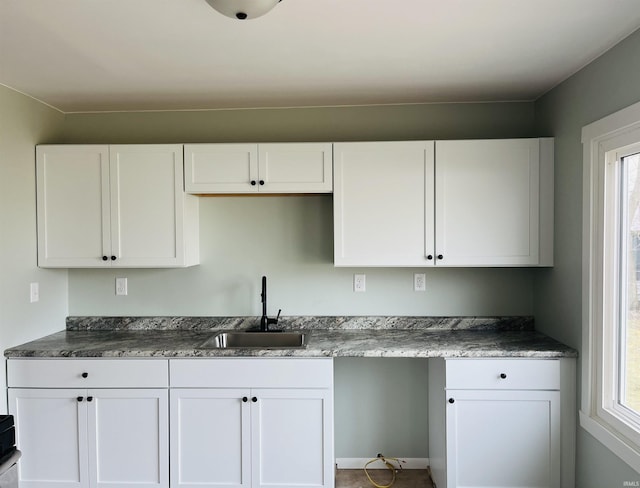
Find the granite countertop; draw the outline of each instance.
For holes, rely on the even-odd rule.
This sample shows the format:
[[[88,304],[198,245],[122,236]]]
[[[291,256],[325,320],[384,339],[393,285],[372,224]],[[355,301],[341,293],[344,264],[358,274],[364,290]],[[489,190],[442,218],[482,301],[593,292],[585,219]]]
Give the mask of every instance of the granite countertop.
[[[244,348],[222,349],[207,347],[205,343],[219,332],[230,330],[246,330],[258,323],[256,317],[68,317],[65,330],[6,350],[6,358],[34,357],[45,358],[67,357],[90,358],[125,357],[153,357],[157,358],[247,356],[274,357],[510,357],[546,358],[577,357],[577,351],[534,330],[532,317],[288,317],[281,319],[279,326],[286,329],[303,330],[308,334],[307,347],[299,349],[258,349]]]

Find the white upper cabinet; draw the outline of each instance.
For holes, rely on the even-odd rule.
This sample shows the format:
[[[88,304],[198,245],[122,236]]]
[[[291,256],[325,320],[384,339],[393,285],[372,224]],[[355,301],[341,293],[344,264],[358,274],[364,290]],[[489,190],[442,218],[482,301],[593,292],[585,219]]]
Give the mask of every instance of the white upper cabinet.
[[[269,143],[267,144],[185,144],[185,191],[195,194],[226,193],[332,193],[332,143]]]
[[[99,264],[98,258],[111,253],[111,243],[109,237],[110,220],[109,167],[109,146],[78,146],[37,146],[37,212],[38,234],[38,262],[41,267],[64,267],[72,260],[76,266],[93,266]]]
[[[183,194],[182,145],[69,145],[37,146],[38,263],[40,267],[179,267],[198,264],[198,203],[196,198]]]
[[[433,201],[434,143],[421,141],[403,142],[334,143],[334,221],[335,265],[340,266],[425,266],[428,262],[425,256],[433,254]]]
[[[257,191],[258,185],[258,156],[256,144],[188,144],[184,146],[185,156],[185,190],[189,193],[241,193],[251,191]]]
[[[193,263],[193,253],[185,250],[185,226],[185,205],[195,206],[192,197],[185,195],[183,189],[183,165],[181,145],[119,145],[110,147],[111,232],[112,254],[117,258],[114,265],[132,267],[181,266]],[[199,224],[197,220],[188,224],[197,227]],[[193,211],[186,217],[193,219]]]
[[[332,193],[333,186],[332,143],[271,143],[258,145],[258,172],[260,181],[264,181],[264,186],[259,187],[260,191],[280,193]]]
[[[335,144],[334,220],[335,266],[552,266],[553,230],[553,139],[511,139],[502,140],[376,142]]]
[[[541,139],[511,139],[498,140],[437,141],[435,148],[436,169],[435,184],[435,247],[437,255],[436,265],[457,266],[509,266],[538,265],[540,253],[540,155]]]

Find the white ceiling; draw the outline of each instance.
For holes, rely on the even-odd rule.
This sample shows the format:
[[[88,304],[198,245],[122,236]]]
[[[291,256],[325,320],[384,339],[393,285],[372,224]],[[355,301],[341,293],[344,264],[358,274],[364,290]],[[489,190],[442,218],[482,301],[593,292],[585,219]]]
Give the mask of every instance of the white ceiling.
[[[515,100],[534,100],[640,27],[640,0],[284,0],[272,11],[259,19],[240,21],[221,16],[203,0],[0,0],[0,83],[37,98],[65,112],[90,111],[237,108]]]

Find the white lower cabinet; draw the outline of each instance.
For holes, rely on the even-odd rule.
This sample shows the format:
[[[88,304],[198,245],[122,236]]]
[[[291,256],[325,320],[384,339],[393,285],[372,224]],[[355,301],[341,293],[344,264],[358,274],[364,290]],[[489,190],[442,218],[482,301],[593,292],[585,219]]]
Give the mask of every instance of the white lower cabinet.
[[[17,437],[16,442],[23,454],[18,467],[21,488],[129,488],[134,485],[140,488],[169,488],[168,449],[168,388],[143,388],[148,384],[154,385],[164,369],[164,382],[167,387],[167,361],[156,362],[87,360],[8,360],[9,410],[15,417]],[[115,370],[131,370],[131,378],[140,377],[136,370],[139,365],[141,374],[149,375],[146,383],[139,384],[140,388],[93,388],[96,383],[120,382],[124,386],[130,386],[126,378],[114,378]],[[64,388],[59,386],[68,383],[73,386],[84,381],[89,388]]]
[[[86,390],[60,389],[23,389],[9,388],[9,412],[14,415],[16,424],[17,445],[24,454],[18,465],[20,487],[26,488],[45,488],[49,487],[78,488],[89,486],[87,410],[86,405],[78,402],[77,397],[86,396]]]
[[[203,487],[207,486],[228,487],[245,487],[250,486],[251,473],[250,450],[251,435],[250,430],[250,410],[242,398],[248,398],[249,392],[245,390],[227,389],[173,389],[171,393],[171,433],[172,437],[170,455],[172,468],[171,475],[171,487]]]
[[[334,488],[333,360],[329,358],[192,358],[188,359],[8,359],[7,366],[9,410],[15,417],[18,446],[24,454],[18,465],[20,488],[261,488]],[[575,389],[575,359],[453,359],[433,358],[429,360],[429,455],[433,478],[439,488],[484,487],[572,488],[574,484]]]
[[[141,488],[168,488],[168,467],[166,462],[168,449],[167,389],[105,389],[30,389],[10,388],[9,393],[10,410],[17,420],[17,445],[25,453],[19,464],[20,482],[21,487],[69,487],[114,488],[135,485]]]
[[[299,389],[266,389],[252,390],[252,398],[257,400],[252,406],[252,478],[254,487],[278,486],[297,487],[333,487],[333,424],[331,415],[333,399],[329,389]]]
[[[220,487],[334,487],[333,424],[333,368],[331,359],[202,359],[171,360],[171,488]]]
[[[429,365],[429,451],[433,478],[438,488],[469,487],[517,487],[556,488],[573,486],[573,447],[568,430],[572,423],[562,426],[561,368],[571,369],[570,365],[553,360],[502,359],[496,360],[474,359],[431,359]]]
[[[148,390],[89,390],[88,395],[95,395],[93,403],[89,403],[88,429],[90,478],[90,486],[98,488],[111,488],[135,486],[142,488],[159,488],[168,487],[167,459],[168,451],[168,393],[166,389]]]
[[[447,390],[449,405],[446,418],[447,441],[446,456],[448,461],[446,486],[469,487],[503,486],[508,487],[559,487],[560,446],[559,415],[559,391],[495,391],[473,390]]]

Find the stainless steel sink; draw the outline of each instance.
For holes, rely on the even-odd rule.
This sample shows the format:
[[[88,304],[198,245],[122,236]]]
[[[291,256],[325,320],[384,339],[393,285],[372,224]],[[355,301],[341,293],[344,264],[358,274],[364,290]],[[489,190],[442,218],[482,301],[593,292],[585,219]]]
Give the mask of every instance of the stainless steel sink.
[[[217,348],[261,348],[265,349],[272,348],[302,348],[306,346],[306,334],[302,332],[223,332],[218,334],[204,343],[202,347]]]

